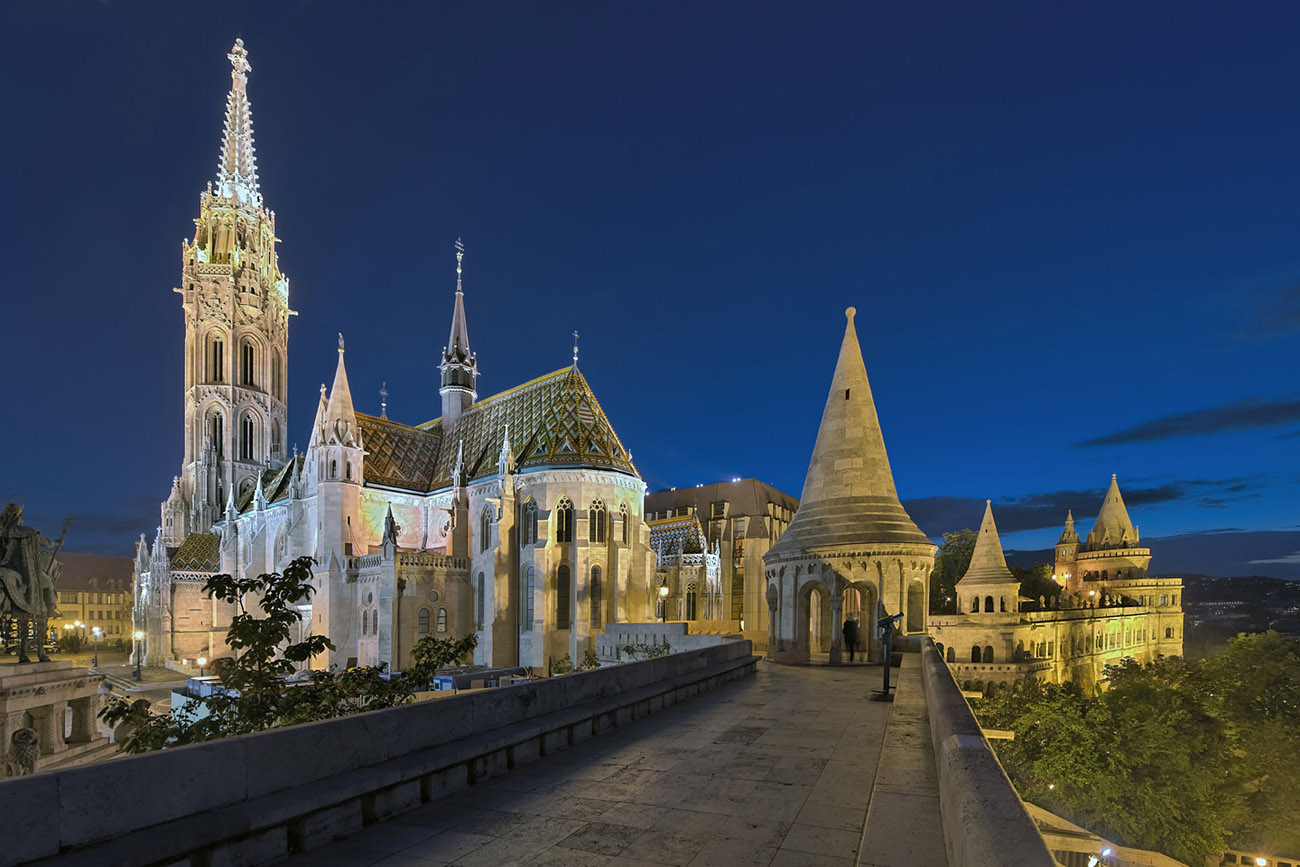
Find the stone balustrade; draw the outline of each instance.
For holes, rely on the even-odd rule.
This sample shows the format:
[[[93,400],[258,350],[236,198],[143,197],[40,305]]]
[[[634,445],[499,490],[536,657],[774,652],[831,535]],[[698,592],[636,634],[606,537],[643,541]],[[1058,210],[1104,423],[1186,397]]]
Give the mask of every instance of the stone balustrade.
[[[75,763],[75,757],[88,751],[83,745],[101,746],[109,742],[96,731],[95,718],[98,708],[98,686],[100,678],[88,670],[63,661],[0,666],[0,754],[7,752],[12,734],[20,728],[29,727],[37,731],[40,753],[37,769],[52,765]],[[4,765],[0,763],[0,776],[4,775]]]

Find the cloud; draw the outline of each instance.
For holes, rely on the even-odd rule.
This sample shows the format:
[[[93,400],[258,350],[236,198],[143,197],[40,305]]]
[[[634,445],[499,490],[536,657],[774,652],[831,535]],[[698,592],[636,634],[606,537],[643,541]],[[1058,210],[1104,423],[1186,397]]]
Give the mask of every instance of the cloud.
[[[1296,551],[1284,557],[1265,559],[1257,559],[1248,561],[1253,565],[1264,564],[1289,564],[1300,565],[1300,551]]]
[[[95,511],[75,512],[71,514],[72,523],[69,529],[64,549],[71,552],[113,555],[134,555],[134,542],[143,531],[151,538],[160,520],[158,501],[150,497],[140,497],[119,504],[111,511]],[[46,536],[53,537],[58,533],[64,517],[41,513],[36,514],[25,513],[24,522],[38,529]]]
[[[1276,297],[1257,311],[1251,323],[1256,331],[1275,333],[1300,329],[1300,285],[1284,288]]]
[[[1110,434],[1076,443],[1076,447],[1085,447],[1155,441],[1184,436],[1213,434],[1229,431],[1249,430],[1300,421],[1300,400],[1263,401],[1250,398],[1219,406],[1163,416]]]

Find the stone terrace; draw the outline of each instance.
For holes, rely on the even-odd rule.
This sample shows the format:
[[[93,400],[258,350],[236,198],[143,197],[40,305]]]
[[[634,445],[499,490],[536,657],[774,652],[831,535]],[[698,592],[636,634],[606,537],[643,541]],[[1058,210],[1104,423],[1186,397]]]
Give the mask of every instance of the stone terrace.
[[[836,865],[942,866],[946,863],[934,763],[917,654],[906,655],[898,698],[893,704],[870,701],[871,690],[879,687],[881,671],[877,666],[791,668],[762,663],[756,675],[470,788],[291,859],[290,865],[480,865],[535,864],[590,865]]]

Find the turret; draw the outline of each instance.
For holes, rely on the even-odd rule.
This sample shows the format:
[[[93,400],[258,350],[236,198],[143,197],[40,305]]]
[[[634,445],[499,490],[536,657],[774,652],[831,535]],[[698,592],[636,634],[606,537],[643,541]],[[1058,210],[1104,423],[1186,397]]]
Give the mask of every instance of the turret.
[[[443,351],[440,367],[441,381],[442,428],[444,432],[451,430],[463,413],[476,399],[477,363],[475,354],[470,350],[462,284],[462,263],[464,252],[463,243],[458,239],[456,243],[457,271],[457,282],[451,327],[448,342]]]
[[[1082,576],[1077,574],[1076,561],[1079,544],[1079,537],[1075,529],[1071,510],[1067,510],[1067,516],[1062,533],[1055,546],[1054,577],[1065,585],[1067,592],[1077,593],[1081,587]]]
[[[986,501],[986,508],[967,571],[956,585],[959,612],[966,614],[1012,619],[1018,618],[1019,584],[1008,569],[991,509],[991,501]]]

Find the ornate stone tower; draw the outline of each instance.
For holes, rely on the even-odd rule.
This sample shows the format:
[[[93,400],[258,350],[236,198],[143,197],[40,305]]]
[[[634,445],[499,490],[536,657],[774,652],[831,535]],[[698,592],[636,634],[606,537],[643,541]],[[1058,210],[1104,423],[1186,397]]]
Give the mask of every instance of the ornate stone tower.
[[[1067,510],[1067,517],[1063,531],[1055,547],[1054,575],[1058,581],[1064,582],[1068,591],[1076,594],[1080,588],[1082,576],[1077,574],[1076,559],[1079,548],[1079,537],[1075,528],[1071,510]]]
[[[986,501],[986,509],[967,570],[956,585],[959,612],[965,614],[980,614],[984,619],[1015,623],[1018,619],[1019,582],[1009,572],[991,509],[991,501]]]
[[[233,67],[216,181],[202,194],[193,242],[182,242],[182,282],[174,291],[182,295],[185,318],[185,398],[184,455],[182,471],[162,509],[163,536],[168,546],[178,546],[190,532],[206,532],[220,516],[231,491],[237,495],[253,485],[260,470],[285,463],[286,398],[289,280],[278,269],[274,212],[266,210],[259,190],[247,80],[251,68],[241,38],[227,55]]]
[[[459,238],[456,243],[457,269],[457,283],[453,314],[448,345],[444,347],[442,361],[440,365],[441,381],[442,428],[444,432],[451,430],[465,409],[471,405],[476,398],[477,361],[474,353],[470,350],[461,278],[464,247]]]

